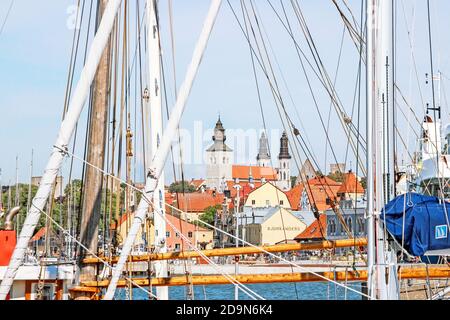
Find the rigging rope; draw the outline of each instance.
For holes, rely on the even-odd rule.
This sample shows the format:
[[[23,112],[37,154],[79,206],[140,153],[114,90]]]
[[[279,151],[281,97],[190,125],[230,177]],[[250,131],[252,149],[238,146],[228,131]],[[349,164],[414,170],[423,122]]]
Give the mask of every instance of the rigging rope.
[[[235,236],[200,219],[196,218],[196,220],[208,227],[224,234],[230,237],[264,253],[276,259],[292,265],[296,268],[312,274],[322,279],[333,283],[341,287],[346,287],[338,282],[334,280],[329,279],[313,271],[306,267],[292,263],[292,262],[285,259],[263,249]],[[66,155],[73,157],[78,160],[85,163],[87,165],[92,167],[107,176],[111,176],[102,169],[93,165],[89,163],[85,160],[75,155],[70,153],[67,149],[63,149],[57,146],[54,147],[58,149]],[[142,194],[143,198],[147,202],[152,206],[152,202],[146,196],[143,191],[139,189],[132,185],[127,186]],[[166,206],[185,215],[193,217],[193,215],[183,211],[167,203],[165,203]],[[349,290],[371,299],[371,297],[359,291],[349,288]],[[128,184],[124,181],[117,177],[112,176],[112,178],[126,185]],[[167,223],[170,222],[166,219]],[[197,252],[199,251],[197,248]]]

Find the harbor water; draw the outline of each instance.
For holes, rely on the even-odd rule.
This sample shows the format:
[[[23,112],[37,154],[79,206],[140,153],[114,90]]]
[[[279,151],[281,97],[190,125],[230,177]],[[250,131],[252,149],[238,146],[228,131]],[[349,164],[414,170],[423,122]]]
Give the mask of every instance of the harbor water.
[[[248,285],[246,286],[267,300],[363,300],[361,295],[349,289],[330,283],[276,283],[274,284],[258,284]],[[234,285],[211,285],[209,286],[194,286],[194,300],[234,300],[234,295],[235,289]],[[188,287],[169,287],[169,294],[170,300],[188,300]],[[149,300],[149,294],[136,287],[133,291],[133,300]],[[130,297],[126,289],[119,289],[116,294],[116,300],[126,300]],[[348,283],[347,287],[355,290],[361,293],[361,283]],[[241,290],[238,298],[241,300],[254,300]],[[154,288],[152,293],[157,294]]]

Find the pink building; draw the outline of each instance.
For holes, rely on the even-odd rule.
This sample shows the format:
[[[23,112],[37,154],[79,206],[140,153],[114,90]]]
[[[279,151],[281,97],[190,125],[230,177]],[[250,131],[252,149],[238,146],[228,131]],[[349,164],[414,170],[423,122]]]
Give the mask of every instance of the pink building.
[[[192,245],[199,249],[209,249],[213,247],[213,231],[193,224],[185,221],[174,216],[167,214],[166,216],[168,221],[186,237]],[[167,245],[168,251],[190,251],[193,249],[188,242],[183,239],[178,233],[174,231],[173,227],[167,223],[166,228]]]

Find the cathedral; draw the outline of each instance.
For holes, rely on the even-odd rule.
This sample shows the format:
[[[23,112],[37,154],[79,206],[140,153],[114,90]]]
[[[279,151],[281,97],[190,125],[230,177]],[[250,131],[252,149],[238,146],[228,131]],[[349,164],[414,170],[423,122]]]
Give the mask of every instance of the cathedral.
[[[291,173],[290,168],[291,156],[289,152],[289,140],[286,132],[284,132],[280,140],[280,149],[276,168],[272,167],[273,163],[271,157],[268,140],[264,132],[262,134],[259,140],[258,154],[256,158],[257,166],[234,165],[234,152],[226,143],[226,138],[225,129],[219,117],[214,130],[213,143],[206,151],[206,162],[207,166],[206,183],[206,188],[222,192],[227,189],[231,182],[239,181],[244,182],[253,183],[257,186],[267,182],[271,182],[283,191],[287,191],[291,189]]]

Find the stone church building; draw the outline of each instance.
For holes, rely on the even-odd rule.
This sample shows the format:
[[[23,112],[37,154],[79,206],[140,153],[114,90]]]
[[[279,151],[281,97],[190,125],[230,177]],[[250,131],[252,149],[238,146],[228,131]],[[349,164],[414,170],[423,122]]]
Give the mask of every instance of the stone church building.
[[[206,163],[207,167],[206,180],[206,188],[222,192],[227,189],[227,182],[243,179],[236,173],[246,169],[241,165],[239,166],[234,164],[234,152],[226,143],[226,138],[225,129],[219,117],[214,130],[213,143],[206,151]],[[248,173],[245,175],[249,177],[249,183],[255,182],[260,183],[271,182],[283,191],[287,191],[291,189],[291,156],[289,152],[289,140],[286,132],[284,132],[280,140],[280,149],[276,168],[272,168],[273,163],[271,157],[268,140],[264,132],[259,139],[259,150],[256,159],[257,163],[257,167],[248,166]]]

